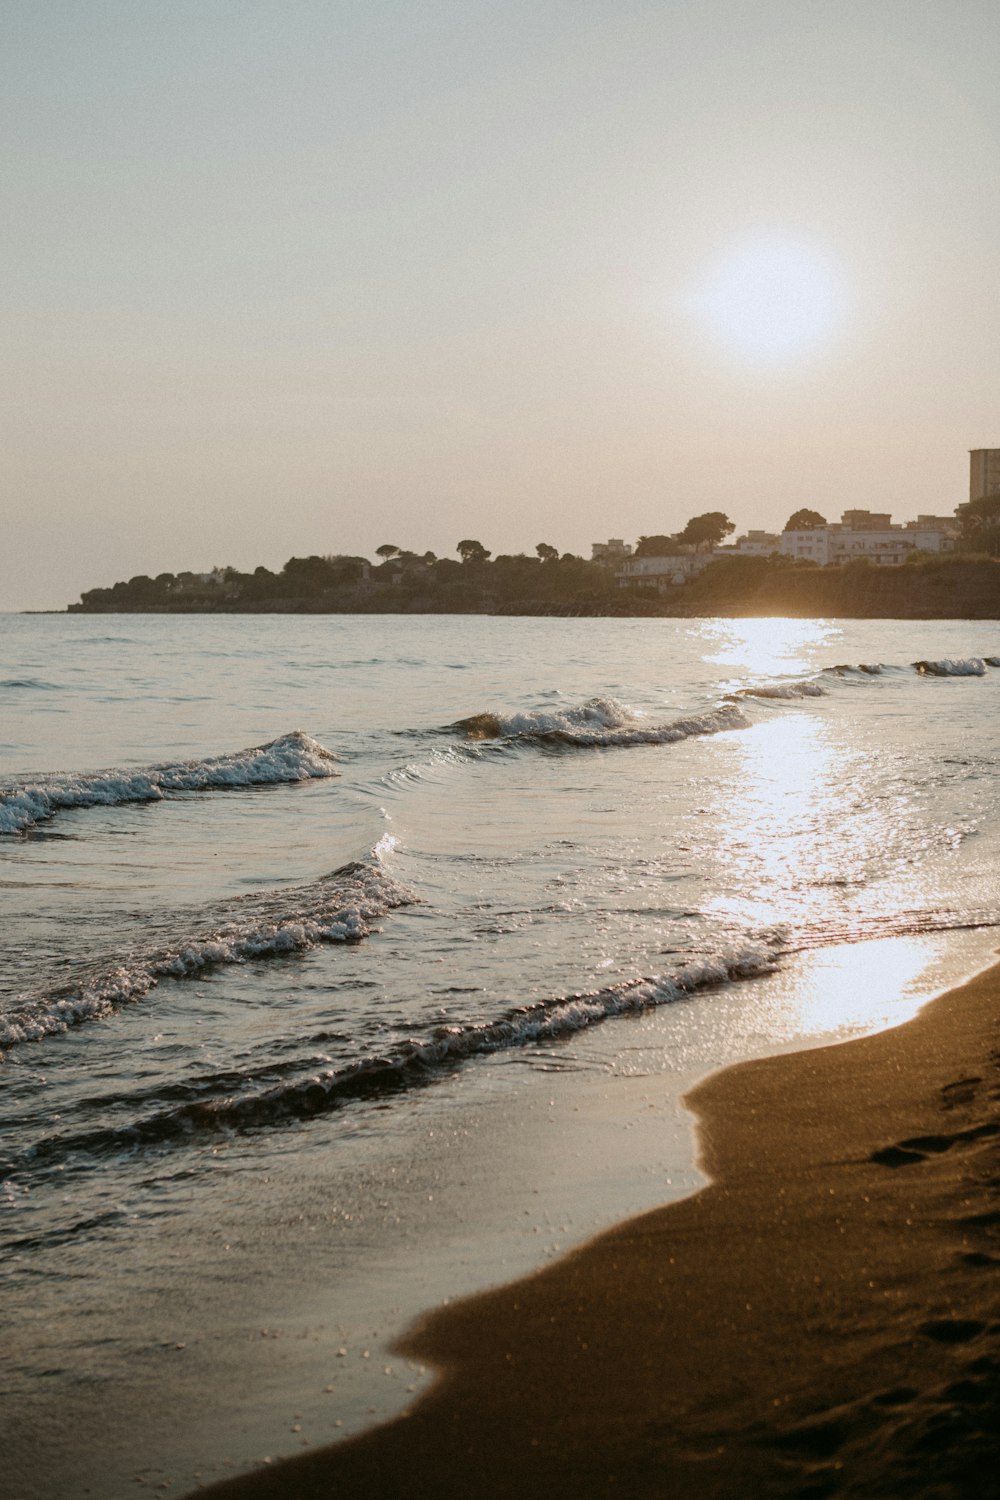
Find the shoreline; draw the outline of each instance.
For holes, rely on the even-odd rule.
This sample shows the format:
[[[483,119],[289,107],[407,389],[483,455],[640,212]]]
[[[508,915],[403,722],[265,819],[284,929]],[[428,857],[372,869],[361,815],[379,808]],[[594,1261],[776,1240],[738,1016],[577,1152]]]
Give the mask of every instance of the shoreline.
[[[715,1073],[687,1096],[699,1124],[701,1164],[712,1180],[701,1192],[616,1226],[531,1276],[424,1316],[397,1346],[401,1356],[437,1367],[440,1379],[406,1416],[347,1441],[195,1492],[230,1500],[348,1496],[622,1497],[775,1495],[994,1496],[1000,1494],[1000,1326],[995,1285],[1000,1258],[1000,970],[1000,964],[931,1001],[905,1025],[847,1042],[754,1060]]]
[[[419,1093],[404,1148],[387,1152],[380,1132],[340,1137],[332,1155],[322,1130],[312,1145],[300,1138],[279,1172],[261,1167],[251,1142],[233,1184],[262,1169],[270,1181],[262,1194],[224,1190],[212,1198],[211,1213],[162,1220],[153,1262],[144,1250],[141,1275],[120,1280],[114,1305],[73,1295],[62,1335],[78,1330],[100,1358],[102,1409],[96,1428],[93,1384],[61,1382],[59,1393],[40,1380],[9,1399],[15,1429],[8,1461],[18,1496],[54,1500],[71,1492],[124,1500],[139,1484],[180,1493],[373,1430],[399,1416],[436,1378],[425,1360],[398,1358],[397,1341],[432,1309],[529,1275],[607,1230],[697,1190],[705,1180],[696,1165],[695,1119],[679,1101],[709,1076],[752,1057],[799,1050],[901,1022],[936,994],[982,970],[994,958],[996,935],[972,930],[912,938],[894,937],[816,951],[769,975],[719,990],[711,1000],[663,1006],[586,1033],[585,1051],[568,1070],[526,1070],[516,1056],[501,1054]],[[134,1256],[125,1244],[114,1253],[118,1273]],[[44,1424],[49,1437],[41,1455],[31,1437]],[[859,994],[865,974],[879,973],[866,999]],[[92,1355],[71,1368],[90,1371]]]

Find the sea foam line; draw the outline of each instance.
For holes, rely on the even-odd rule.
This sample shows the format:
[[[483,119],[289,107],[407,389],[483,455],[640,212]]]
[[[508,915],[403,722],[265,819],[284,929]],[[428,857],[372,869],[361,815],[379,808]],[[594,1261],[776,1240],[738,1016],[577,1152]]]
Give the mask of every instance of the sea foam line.
[[[451,728],[460,730],[471,740],[502,739],[590,747],[673,743],[687,738],[749,727],[751,722],[734,702],[703,713],[663,724],[651,724],[614,698],[596,698],[576,707],[509,714],[486,712],[460,720]]]
[[[980,657],[929,659],[922,659],[903,666],[891,666],[881,663],[861,663],[855,664],[843,663],[823,669],[825,673],[832,675],[857,674],[872,676],[879,676],[889,672],[907,672],[914,671],[923,676],[936,677],[981,677],[986,675],[987,669],[1000,667],[1000,655],[985,655]]]
[[[605,988],[514,1008],[492,1022],[439,1026],[428,1039],[410,1041],[383,1055],[365,1057],[339,1068],[313,1072],[304,1078],[253,1089],[247,1078],[237,1092],[189,1101],[130,1122],[67,1136],[52,1136],[38,1141],[21,1160],[7,1164],[8,1172],[82,1152],[92,1156],[146,1144],[164,1144],[204,1130],[243,1130],[268,1127],[289,1120],[305,1120],[334,1109],[351,1099],[379,1097],[433,1081],[443,1071],[467,1059],[562,1038],[610,1018],[645,1011],[735,981],[750,979],[772,972],[779,963],[773,947],[751,946],[696,960],[661,975],[622,982]]]
[[[83,1022],[105,1017],[148,994],[163,978],[182,978],[250,960],[290,954],[323,944],[356,942],[376,931],[376,921],[392,909],[415,901],[416,896],[382,869],[375,850],[369,862],[352,862],[319,881],[268,897],[261,912],[222,924],[218,928],[145,953],[131,953],[116,967],[88,975],[79,983],[40,995],[18,997],[0,1022],[0,1050],[64,1031]],[[261,906],[259,899],[247,898],[247,905]]]
[[[927,660],[916,661],[912,665],[919,674],[935,676],[985,676],[987,668],[986,658],[974,658]]]
[[[826,695],[826,691],[821,685],[810,679],[783,683],[769,683],[738,689],[732,696],[736,698],[757,698],[793,701],[797,699],[822,697]]]
[[[301,781],[339,775],[334,754],[302,731],[294,731],[265,744],[217,757],[158,765],[139,769],[110,770],[78,776],[44,779],[0,789],[0,834],[17,834],[50,818],[59,810],[160,801],[173,793]]]

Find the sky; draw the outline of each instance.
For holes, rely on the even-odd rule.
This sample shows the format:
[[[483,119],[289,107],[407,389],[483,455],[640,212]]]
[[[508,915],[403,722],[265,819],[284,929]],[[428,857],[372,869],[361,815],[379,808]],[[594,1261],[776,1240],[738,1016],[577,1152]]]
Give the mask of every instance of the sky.
[[[990,0],[196,0],[0,0],[1,267],[0,610],[63,608],[84,590],[142,573],[283,564],[292,554],[372,554],[382,542],[445,556],[470,535],[495,552],[532,551],[540,540],[588,556],[591,541],[674,531],[699,512],[723,509],[739,527],[779,528],[803,504],[835,519],[847,507],[946,515],[967,497],[969,448],[1000,446],[1000,13]]]

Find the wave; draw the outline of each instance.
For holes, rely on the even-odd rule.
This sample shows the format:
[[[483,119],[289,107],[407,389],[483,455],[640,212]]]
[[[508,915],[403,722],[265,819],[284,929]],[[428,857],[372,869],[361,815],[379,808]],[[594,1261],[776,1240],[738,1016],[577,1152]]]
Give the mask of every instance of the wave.
[[[920,675],[944,677],[967,676],[984,676],[988,667],[1000,667],[1000,656],[989,656],[932,660],[919,660],[903,666],[880,663],[860,663],[856,664],[842,663],[822,669],[826,674],[841,676],[848,675],[880,676],[889,673],[908,673],[915,670]]]
[[[736,689],[727,694],[721,706],[698,715],[658,725],[613,697],[595,697],[578,706],[510,713],[488,711],[465,717],[442,729],[442,733],[462,732],[467,741],[529,741],[576,746],[602,746],[668,743],[693,736],[750,727],[751,721],[742,715],[738,705],[743,700],[793,701],[825,697],[829,690],[813,678],[782,682],[765,682]],[[988,666],[1000,666],[1000,656],[918,661],[901,667],[878,662],[834,665],[823,669],[823,675],[834,676],[856,675],[871,678],[897,672],[941,676],[984,676]]]
[[[301,731],[294,731],[268,743],[222,756],[135,769],[110,770],[77,776],[45,778],[0,789],[0,834],[18,834],[48,819],[60,810],[143,803],[162,800],[173,793],[291,782],[338,775],[333,753]]]
[[[28,678],[0,679],[0,690],[27,690],[50,691],[60,691],[58,685],[40,679]]]
[[[586,747],[672,743],[686,738],[750,727],[750,722],[736,705],[731,703],[701,714],[663,724],[651,724],[614,698],[595,698],[577,707],[502,715],[495,712],[481,713],[458,721],[449,728],[463,732],[469,740],[505,739]]]
[[[750,979],[772,972],[778,965],[773,947],[746,946],[740,950],[699,959],[661,975],[626,981],[599,990],[540,1001],[510,1010],[491,1022],[440,1026],[426,1039],[410,1041],[383,1055],[363,1057],[340,1068],[311,1072],[307,1077],[274,1083],[254,1088],[252,1077],[240,1077],[238,1091],[191,1099],[128,1123],[39,1140],[28,1150],[21,1161],[6,1164],[8,1172],[82,1151],[92,1155],[147,1144],[159,1144],[210,1129],[250,1130],[317,1116],[353,1099],[377,1097],[427,1083],[467,1059],[565,1037],[613,1017],[644,1011],[735,981]]]
[[[983,658],[966,658],[962,659],[921,660],[912,664],[915,670],[922,675],[943,676],[982,676],[986,674],[987,664]]]
[[[855,665],[849,664],[838,664],[832,667],[824,668],[824,672],[835,675],[856,674],[867,676],[877,676],[884,675],[888,668],[880,663],[859,663]]]
[[[821,685],[810,679],[786,683],[765,684],[743,688],[736,691],[730,696],[737,698],[749,697],[776,700],[792,700],[805,698],[826,696],[826,691]]]
[[[130,952],[114,967],[89,973],[80,982],[37,995],[18,996],[0,1020],[0,1050],[55,1034],[86,1021],[102,1018],[147,995],[162,980],[200,975],[218,967],[297,952],[326,943],[356,943],[376,930],[375,922],[393,908],[412,903],[417,898],[382,868],[376,849],[368,860],[349,863],[323,879],[289,890],[248,897],[237,904],[238,916],[215,927],[147,952]]]

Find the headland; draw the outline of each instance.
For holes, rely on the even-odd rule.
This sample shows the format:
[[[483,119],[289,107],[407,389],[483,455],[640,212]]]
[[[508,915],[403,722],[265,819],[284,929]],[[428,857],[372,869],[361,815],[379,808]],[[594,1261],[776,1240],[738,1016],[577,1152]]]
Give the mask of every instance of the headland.
[[[1000,558],[947,554],[916,559],[903,565],[883,566],[864,558],[841,565],[809,566],[786,557],[722,557],[675,583],[652,577],[651,586],[625,585],[604,565],[567,554],[548,560],[523,555],[458,562],[447,558],[400,563],[393,559],[372,567],[364,558],[291,558],[278,573],[260,567],[250,574],[223,567],[206,574],[185,573],[138,577],[86,591],[69,612],[181,614],[458,614],[619,617],[816,617],[898,619],[1000,619]]]

